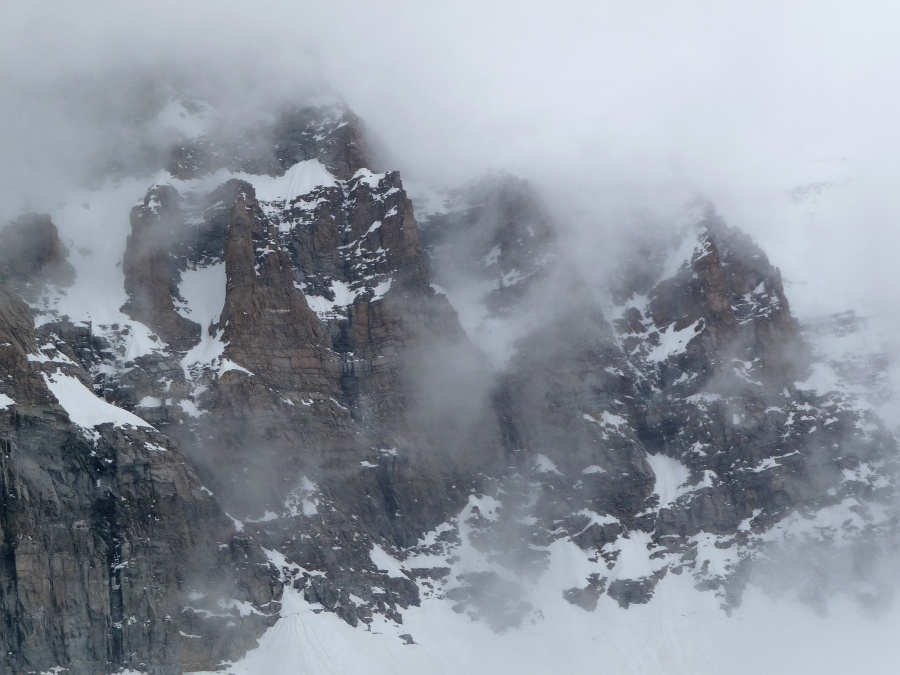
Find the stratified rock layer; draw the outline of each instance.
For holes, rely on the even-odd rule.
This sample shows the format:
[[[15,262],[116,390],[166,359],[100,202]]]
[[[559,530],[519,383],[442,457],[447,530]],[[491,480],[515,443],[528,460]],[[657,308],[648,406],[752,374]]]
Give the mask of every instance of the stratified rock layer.
[[[148,425],[110,422],[87,428],[76,425],[47,384],[64,381],[80,395],[75,414],[106,405],[90,392],[91,377],[65,353],[75,356],[68,344],[44,341],[39,349],[30,309],[8,289],[0,287],[0,392],[13,401],[0,410],[0,598],[5,629],[0,632],[3,672],[40,672],[64,664],[68,672],[84,674],[138,668],[157,673],[178,673],[184,667],[207,668],[243,652],[269,622],[270,603],[279,587],[265,559],[238,536],[209,491],[204,489],[171,441]],[[235,600],[267,608],[246,619],[227,607]]]

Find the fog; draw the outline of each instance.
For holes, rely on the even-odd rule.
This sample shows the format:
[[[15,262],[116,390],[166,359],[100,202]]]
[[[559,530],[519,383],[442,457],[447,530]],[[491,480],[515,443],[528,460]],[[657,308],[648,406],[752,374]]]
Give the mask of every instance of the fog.
[[[868,295],[872,286],[890,283],[891,258],[884,240],[892,235],[897,212],[889,197],[900,138],[893,122],[900,110],[900,95],[892,85],[898,76],[897,10],[876,2],[839,7],[834,3],[585,3],[461,3],[437,10],[410,4],[371,8],[347,40],[319,42],[324,72],[379,134],[410,176],[455,181],[486,169],[504,169],[536,180],[582,236],[600,236],[637,206],[664,212],[695,194],[713,201],[728,222],[751,231],[797,287],[816,277],[816,293],[791,289],[799,310],[822,311],[821,301],[851,304]],[[819,182],[834,183],[822,196],[798,203],[785,193],[798,186]],[[375,58],[376,67],[366,68],[350,45]]]
[[[458,2],[437,4],[398,0],[384,3],[268,3],[261,8],[235,3],[81,3],[77,7],[40,3],[7,8],[0,34],[2,189],[3,216],[39,205],[53,186],[84,174],[124,147],[141,145],[156,129],[134,134],[135,92],[148,96],[148,82],[180,81],[227,96],[229,111],[261,109],[274,98],[292,97],[318,77],[330,83],[364,119],[386,152],[385,162],[413,180],[452,186],[489,170],[505,169],[539,184],[562,221],[591,244],[599,244],[637,208],[665,215],[696,195],[712,201],[728,222],[752,232],[786,276],[795,307],[811,314],[853,304],[896,282],[890,251],[899,209],[890,196],[897,174],[900,53],[897,31],[900,10],[876,1],[847,4],[812,2],[652,3],[600,2]],[[828,183],[802,200],[790,198],[788,190],[814,183]]]
[[[332,87],[366,123],[386,168],[398,168],[411,186],[453,187],[495,170],[527,178],[541,192],[551,217],[561,228],[560,244],[573,252],[586,278],[599,283],[615,259],[622,234],[638,227],[665,232],[675,226],[685,205],[699,198],[711,202],[725,221],[751,233],[784,275],[787,296],[801,319],[853,307],[872,316],[893,354],[900,354],[895,289],[900,288],[900,267],[894,263],[900,208],[894,196],[900,153],[900,8],[872,0],[844,4],[815,2],[596,2],[565,0],[553,4],[521,1],[423,3],[412,0],[330,3],[275,1],[264,4],[160,1],[149,4],[92,1],[69,5],[34,3],[6,7],[0,33],[0,224],[26,210],[44,211],[65,198],[70,186],[100,180],[110,168],[146,173],[177,129],[146,123],[173,87],[210,99],[238,126],[266,117],[282,101],[319,99]]]

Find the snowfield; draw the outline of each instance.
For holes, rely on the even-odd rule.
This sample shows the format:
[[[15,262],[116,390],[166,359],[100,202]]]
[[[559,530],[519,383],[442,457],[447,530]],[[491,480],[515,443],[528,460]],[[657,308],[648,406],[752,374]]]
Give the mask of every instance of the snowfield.
[[[352,628],[338,617],[304,601],[301,591],[285,590],[281,619],[261,638],[259,646],[223,672],[238,675],[340,675],[363,672],[373,675],[430,675],[519,673],[523,675],[615,673],[619,675],[758,675],[762,673],[804,675],[839,673],[895,674],[900,660],[900,643],[896,638],[900,615],[896,610],[879,617],[864,614],[851,601],[833,601],[825,617],[796,602],[772,598],[755,589],[748,590],[742,606],[727,617],[712,594],[695,591],[689,575],[669,575],[659,585],[654,599],[648,605],[634,605],[624,611],[605,594],[592,614],[566,602],[558,592],[560,582],[569,583],[575,570],[562,549],[533,589],[529,600],[541,609],[542,618],[498,635],[485,623],[454,612],[450,601],[426,598],[420,607],[404,611],[402,626],[377,616],[369,628]]]

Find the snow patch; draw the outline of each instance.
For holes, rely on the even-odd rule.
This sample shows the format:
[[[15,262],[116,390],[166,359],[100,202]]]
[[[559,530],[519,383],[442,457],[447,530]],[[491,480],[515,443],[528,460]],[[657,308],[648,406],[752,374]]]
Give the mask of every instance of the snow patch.
[[[234,371],[240,372],[253,377],[253,373],[247,369],[226,358],[222,358],[219,363],[217,371],[217,376],[220,377],[227,372]]]
[[[329,187],[338,185],[337,179],[316,159],[311,159],[292,165],[283,176],[276,177],[245,174],[236,174],[236,177],[246,180],[252,184],[256,192],[257,199],[261,201],[286,201],[298,196],[306,194],[321,186]]]
[[[378,544],[374,544],[370,553],[370,557],[373,563],[379,570],[387,573],[389,577],[407,578],[399,561],[388,553]]]
[[[56,351],[56,347],[50,343],[41,347],[39,352],[26,355],[29,362],[44,363],[61,363],[71,365],[76,365],[72,360],[67,357],[64,353]],[[55,352],[53,357],[48,356],[45,352]]]
[[[79,380],[72,376],[66,375],[57,370],[54,374],[41,373],[47,386],[68,414],[73,423],[88,430],[105,423],[112,423],[116,426],[129,426],[153,429],[153,427],[137,416],[113,405],[99,398]]]
[[[187,399],[179,401],[178,405],[184,413],[196,419],[207,412],[199,409],[194,402]]]
[[[676,355],[683,353],[691,340],[698,335],[700,330],[703,319],[699,319],[683,329],[675,331],[673,326],[659,331],[659,344],[652,348],[647,356],[651,361],[662,362]]]
[[[372,300],[378,300],[384,297],[385,294],[390,290],[392,283],[393,279],[390,277],[376,285],[373,290],[373,295]]]
[[[562,475],[554,463],[544,454],[538,454],[535,461],[534,470],[539,473],[553,473],[558,475]]]
[[[377,174],[366,168],[362,168],[357,171],[351,179],[350,183],[362,184],[372,189],[377,189],[381,180],[385,177],[385,173]]]
[[[226,299],[226,271],[224,262],[187,270],[182,273],[182,279],[179,288],[179,293],[186,303],[177,307],[179,314],[199,324],[204,335],[210,325],[219,321]]]
[[[658,497],[660,508],[667,507],[679,497],[693,489],[686,486],[690,476],[690,469],[677,460],[661,454],[649,455],[646,458],[656,477],[654,492]]]
[[[301,480],[299,486],[290,493],[285,501],[285,505],[286,513],[292,517],[296,517],[301,514],[306,517],[314,516],[318,513],[319,500],[318,495],[318,486],[308,478],[304,476]]]
[[[604,427],[617,427],[627,426],[627,421],[624,417],[611,413],[607,411],[603,411],[598,419],[588,414],[583,414],[581,418]]]

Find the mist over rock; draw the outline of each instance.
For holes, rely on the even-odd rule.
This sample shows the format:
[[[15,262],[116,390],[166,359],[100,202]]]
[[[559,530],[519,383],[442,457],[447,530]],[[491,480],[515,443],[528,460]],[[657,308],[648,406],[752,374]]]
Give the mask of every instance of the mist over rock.
[[[258,174],[282,174],[297,163],[314,159],[318,161],[339,180],[349,180],[360,169],[373,167],[361,120],[343,104],[290,107],[278,113],[275,121],[235,129],[230,125],[220,126],[212,125],[202,134],[187,138],[171,147],[166,169],[174,178],[191,179],[206,176],[222,169]],[[205,112],[206,106],[201,105],[196,112]]]
[[[58,232],[49,215],[27,214],[8,224],[0,232],[0,241],[4,245],[0,251],[0,281],[13,286],[30,299],[40,293],[42,284],[53,284],[57,286],[69,286],[74,280],[74,271],[67,259],[68,251],[59,238]]]
[[[132,209],[132,232],[123,262],[125,274],[125,287],[131,299],[123,309],[129,316],[153,329],[166,341],[186,350],[200,342],[200,326],[176,313],[173,290],[177,298],[177,288],[180,281],[180,272],[170,251],[180,240],[180,199],[177,191],[168,186],[154,186],[141,204]]]
[[[405,612],[438,601],[500,633],[545,621],[537,587],[589,614],[610,600],[623,608],[650,602],[669,575],[682,575],[731,611],[765,567],[796,553],[822,560],[837,549],[849,573],[826,588],[860,597],[871,578],[860,564],[896,539],[897,440],[865,396],[814,380],[823,360],[792,313],[780,274],[757,245],[704,206],[686,226],[645,242],[640,254],[621,260],[603,288],[592,286],[560,242],[558,217],[525,181],[501,174],[453,191],[420,218],[399,172],[378,170],[360,119],[343,104],[286,106],[251,124],[223,124],[206,102],[173,100],[156,108],[176,110],[189,131],[153,155],[162,159],[139,201],[102,225],[120,229],[122,249],[112,271],[127,299],[97,322],[70,300],[92,302],[50,217],[25,216],[0,232],[0,396],[2,575],[3,667],[12,674],[63,668],[75,673],[210,670],[238,662],[273,623],[327,611],[355,628],[402,624]],[[845,382],[857,377],[852,360],[829,365]],[[818,330],[849,329],[850,319]]]
[[[691,570],[699,588],[717,589],[725,605],[738,605],[752,559],[765,556],[781,520],[838,512],[851,513],[859,499],[874,500],[888,510],[862,539],[888,538],[896,501],[888,493],[847,480],[850,475],[872,475],[885,489],[895,468],[896,440],[870,407],[852,395],[813,390],[805,381],[816,358],[790,311],[779,272],[747,236],[727,226],[710,206],[701,206],[688,226],[672,236],[644,242],[640,256],[622,261],[610,280],[609,297],[590,291],[573,262],[544,234],[545,247],[522,246],[548,227],[549,214],[533,206],[535,197],[505,181],[494,182],[495,197],[485,200],[481,187],[450,195],[448,211],[426,221],[435,272],[456,301],[480,306],[471,330],[500,333],[506,340],[496,379],[507,449],[523,479],[541,496],[516,516],[508,478],[496,487],[507,503],[497,520],[477,524],[491,534],[483,541],[496,542],[504,530],[521,532],[513,541],[533,542],[537,522],[546,533],[564,530],[578,546],[608,561],[565,596],[580,606],[606,590],[623,605],[648,601],[665,572]],[[641,574],[623,572],[608,555],[645,532],[653,554]],[[497,261],[509,249],[520,254],[516,264],[530,273],[516,276],[525,288],[500,305],[495,300],[510,272],[498,268]],[[519,229],[509,227],[510,206],[496,208],[517,193],[522,213]],[[475,241],[477,264],[461,273],[450,252],[456,247],[467,261]],[[710,554],[710,543],[728,552],[725,562]],[[821,534],[808,533],[801,540],[822,542]],[[476,274],[488,283],[471,284]]]

